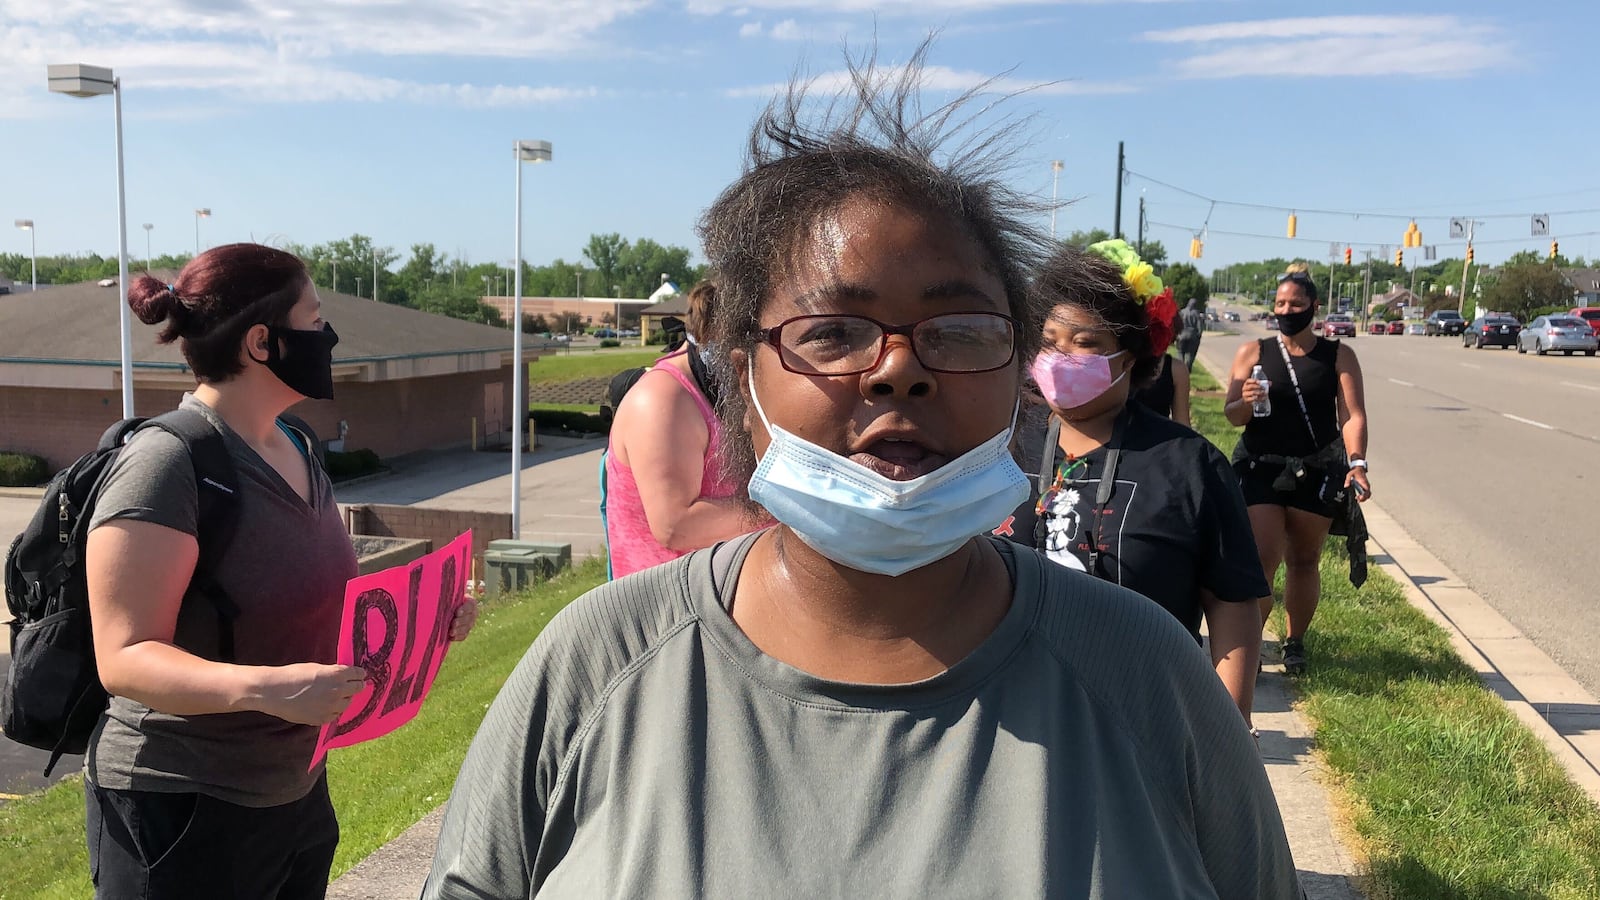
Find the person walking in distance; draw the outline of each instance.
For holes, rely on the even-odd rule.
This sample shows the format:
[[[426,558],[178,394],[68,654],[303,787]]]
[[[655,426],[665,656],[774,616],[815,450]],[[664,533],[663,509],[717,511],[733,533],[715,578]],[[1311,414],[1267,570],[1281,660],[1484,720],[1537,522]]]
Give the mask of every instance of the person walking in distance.
[[[1233,456],[1263,567],[1270,583],[1281,564],[1285,569],[1284,603],[1288,621],[1283,643],[1284,669],[1290,674],[1303,673],[1307,664],[1305,638],[1320,599],[1320,556],[1334,516],[1343,513],[1351,491],[1356,501],[1365,502],[1371,495],[1366,455],[1368,432],[1361,367],[1351,346],[1315,335],[1311,328],[1317,306],[1317,287],[1304,264],[1293,264],[1279,280],[1274,306],[1279,333],[1241,346],[1233,361],[1225,408],[1229,422],[1245,430]],[[1272,608],[1271,596],[1262,602],[1263,625]]]
[[[1186,369],[1191,372],[1200,346],[1207,323],[1205,312],[1199,298],[1190,298],[1180,316],[1180,327],[1177,339],[1179,355]]]

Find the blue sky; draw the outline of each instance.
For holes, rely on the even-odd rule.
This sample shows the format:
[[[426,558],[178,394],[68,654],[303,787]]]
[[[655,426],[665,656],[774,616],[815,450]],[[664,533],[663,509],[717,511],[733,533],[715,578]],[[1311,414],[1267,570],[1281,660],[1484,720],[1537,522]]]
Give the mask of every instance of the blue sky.
[[[902,61],[930,29],[941,30],[926,88],[935,99],[1002,72],[1007,86],[1044,85],[1006,104],[1014,115],[1034,115],[1034,140],[1019,151],[1014,186],[1049,197],[1052,159],[1062,160],[1061,196],[1081,198],[1058,215],[1058,230],[1111,225],[1117,140],[1126,141],[1129,169],[1211,199],[1299,208],[1297,241],[1229,234],[1283,235],[1285,212],[1209,203],[1135,177],[1125,187],[1124,229],[1133,229],[1141,190],[1149,203],[1150,233],[1181,259],[1193,231],[1210,221],[1203,268],[1273,255],[1326,259],[1330,241],[1397,245],[1407,222],[1375,214],[1414,215],[1441,258],[1463,252],[1446,238],[1447,216],[1478,216],[1480,262],[1549,245],[1530,236],[1526,213],[1547,213],[1566,254],[1600,255],[1600,190],[1591,60],[1600,14],[1587,0],[1515,5],[1485,0],[1338,5],[1259,0],[1036,2],[1029,0],[366,0],[101,0],[0,0],[0,221],[35,219],[40,253],[116,250],[111,99],[79,100],[46,92],[46,63],[80,62],[113,67],[123,79],[130,254],[142,257],[147,221],[156,253],[193,250],[196,206],[215,212],[200,225],[204,244],[243,240],[318,242],[360,231],[400,250],[425,240],[476,262],[511,258],[513,139],[552,140],[555,163],[525,169],[525,259],[576,258],[590,233],[611,231],[696,247],[694,219],[737,173],[749,123],[768,97],[800,65],[825,83],[840,67],[842,41]],[[0,250],[27,252],[29,236],[6,225]],[[1361,218],[1313,210],[1365,211]]]

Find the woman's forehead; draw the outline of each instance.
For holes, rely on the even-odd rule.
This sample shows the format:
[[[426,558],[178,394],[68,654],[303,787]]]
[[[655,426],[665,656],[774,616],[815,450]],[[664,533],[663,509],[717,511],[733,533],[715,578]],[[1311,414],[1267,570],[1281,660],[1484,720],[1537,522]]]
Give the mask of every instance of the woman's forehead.
[[[1065,332],[1070,335],[1098,333],[1110,335],[1112,331],[1102,319],[1090,312],[1074,305],[1062,304],[1053,308],[1045,324],[1046,328],[1056,333]]]

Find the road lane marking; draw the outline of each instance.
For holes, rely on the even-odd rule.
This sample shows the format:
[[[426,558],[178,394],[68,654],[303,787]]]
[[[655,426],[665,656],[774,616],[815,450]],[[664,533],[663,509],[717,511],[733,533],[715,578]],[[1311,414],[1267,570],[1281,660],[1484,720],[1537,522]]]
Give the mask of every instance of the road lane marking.
[[[1501,413],[1505,418],[1545,430],[1555,430],[1553,426],[1507,413]]]
[[[1393,378],[1388,378],[1388,380],[1395,384],[1407,387],[1416,387],[1414,383]]]
[[[1600,392],[1600,386],[1561,381],[1562,385],[1585,390]]]

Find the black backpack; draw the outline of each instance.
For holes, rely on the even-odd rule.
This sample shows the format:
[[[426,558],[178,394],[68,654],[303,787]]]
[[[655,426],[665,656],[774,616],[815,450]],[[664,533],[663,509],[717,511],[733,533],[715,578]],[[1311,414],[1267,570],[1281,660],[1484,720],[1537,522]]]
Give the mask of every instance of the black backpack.
[[[31,522],[9,547],[4,566],[5,596],[12,616],[9,679],[0,697],[0,725],[9,739],[52,752],[44,772],[47,777],[63,754],[83,754],[109,698],[98,677],[90,625],[84,559],[88,528],[100,489],[130,435],[144,427],[159,427],[181,439],[188,449],[194,465],[199,503],[199,556],[185,601],[203,593],[218,611],[220,650],[225,662],[234,659],[232,621],[237,611],[211,575],[230,542],[236,521],[238,482],[222,433],[199,412],[182,408],[151,419],[133,418],[120,421],[105,432],[95,449],[53,477]]]

